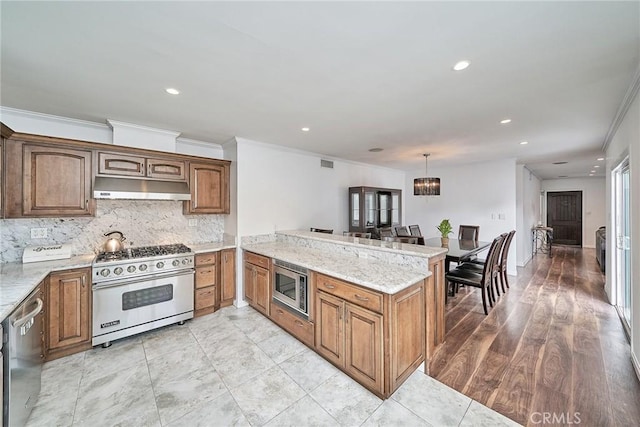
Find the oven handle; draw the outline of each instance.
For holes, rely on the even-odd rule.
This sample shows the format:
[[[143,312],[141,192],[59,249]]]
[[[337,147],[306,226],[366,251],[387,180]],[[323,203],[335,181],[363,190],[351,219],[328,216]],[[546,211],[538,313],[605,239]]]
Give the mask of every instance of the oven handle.
[[[153,280],[179,276],[184,275],[192,275],[195,273],[195,269],[186,269],[182,270],[174,271],[164,274],[158,275],[149,275],[141,277],[134,279],[123,281],[113,281],[98,283],[94,283],[92,287],[93,290],[105,289],[106,288],[122,286],[143,282],[147,282]]]

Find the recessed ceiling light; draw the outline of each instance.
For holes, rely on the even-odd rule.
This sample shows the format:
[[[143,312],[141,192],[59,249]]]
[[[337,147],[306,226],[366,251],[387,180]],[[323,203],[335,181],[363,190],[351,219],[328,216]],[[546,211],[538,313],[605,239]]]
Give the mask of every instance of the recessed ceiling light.
[[[589,171],[592,173],[596,173],[596,171],[594,170]]]
[[[524,145],[528,144],[528,141],[524,141],[520,142],[520,145]]]
[[[304,127],[300,129],[304,132],[309,132],[310,130],[310,128],[306,127]]]
[[[383,148],[372,148],[367,151],[371,152],[379,152],[383,151]]]
[[[594,165],[594,168],[598,168],[601,166],[598,165]]]
[[[556,161],[558,162],[554,162],[551,164],[558,165],[566,164],[569,162],[565,161]]]
[[[509,119],[504,119],[499,122],[502,124],[507,124],[511,122],[513,120]]]
[[[180,91],[174,88],[168,88],[167,87],[166,92],[172,95],[176,95],[180,94]]]
[[[597,157],[597,161],[602,161],[605,159],[602,157],[598,158]]]
[[[592,173],[590,173],[589,176],[594,176],[594,174]]]
[[[465,69],[470,65],[470,61],[466,60],[463,60],[458,62],[454,65],[453,70],[458,71],[464,70]]]

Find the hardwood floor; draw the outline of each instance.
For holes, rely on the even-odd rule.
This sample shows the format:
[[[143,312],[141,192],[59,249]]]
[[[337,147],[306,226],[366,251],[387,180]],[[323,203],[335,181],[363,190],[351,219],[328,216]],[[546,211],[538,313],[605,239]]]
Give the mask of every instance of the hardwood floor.
[[[525,268],[519,269],[519,276],[510,280],[511,286],[486,317],[483,312],[479,288],[463,287],[447,304],[445,342],[430,364],[430,375],[438,380],[523,425],[539,425],[630,426],[640,424],[640,384],[631,364],[629,346],[616,311],[607,301],[604,291],[604,277],[597,266],[594,249],[554,246],[552,258],[538,254]]]

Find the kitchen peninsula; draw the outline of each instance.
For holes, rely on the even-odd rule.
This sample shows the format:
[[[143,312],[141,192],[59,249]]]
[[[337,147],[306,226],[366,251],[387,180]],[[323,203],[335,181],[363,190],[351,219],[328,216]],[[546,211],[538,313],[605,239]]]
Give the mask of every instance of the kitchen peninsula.
[[[272,235],[243,240],[244,260],[245,299],[254,307],[381,398],[389,397],[425,359],[425,367],[444,337],[444,291],[443,262],[446,250],[442,249],[302,231],[282,231]],[[282,304],[275,297],[282,284],[276,273],[281,265],[299,273],[304,277],[284,291],[297,301],[303,299],[308,302],[299,306]],[[303,290],[299,292],[294,289],[302,285]]]

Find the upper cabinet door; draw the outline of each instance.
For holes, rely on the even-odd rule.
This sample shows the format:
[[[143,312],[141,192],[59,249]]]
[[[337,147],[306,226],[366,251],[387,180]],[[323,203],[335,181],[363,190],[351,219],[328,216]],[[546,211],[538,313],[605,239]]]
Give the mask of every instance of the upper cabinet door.
[[[70,149],[23,144],[23,216],[92,216],[91,189],[91,151],[87,150]]]
[[[102,175],[130,176],[145,177],[145,160],[143,157],[135,156],[129,156],[117,153],[110,153],[98,152],[98,173]]]
[[[184,214],[226,214],[230,213],[229,206],[229,164],[223,163],[212,162],[210,163],[190,163],[189,167],[190,175],[189,184],[191,192],[191,201],[184,202]]]
[[[155,178],[167,180],[186,181],[186,175],[185,162],[181,161],[164,159],[146,158],[147,170],[146,176],[150,178]]]

